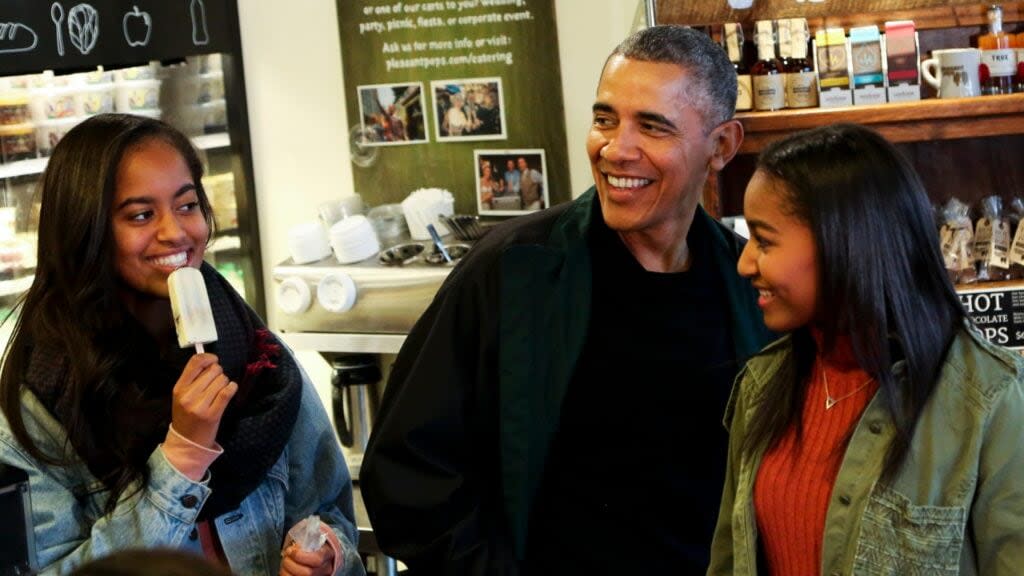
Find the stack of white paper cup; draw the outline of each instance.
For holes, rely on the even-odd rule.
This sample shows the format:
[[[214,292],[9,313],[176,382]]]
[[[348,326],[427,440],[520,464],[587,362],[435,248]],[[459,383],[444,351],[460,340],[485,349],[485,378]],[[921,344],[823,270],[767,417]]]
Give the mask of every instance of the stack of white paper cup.
[[[415,240],[427,240],[431,238],[426,226],[431,223],[442,237],[450,232],[439,219],[438,215],[452,216],[454,206],[454,199],[451,193],[446,190],[434,188],[416,190],[404,199],[401,204],[411,237]]]
[[[288,235],[288,249],[295,264],[304,264],[318,261],[330,255],[331,249],[325,229],[317,222],[306,222],[289,228]]]
[[[344,264],[356,262],[375,256],[380,250],[380,244],[375,232],[369,220],[364,215],[355,215],[339,221],[332,226],[329,233],[331,246],[339,263]]]

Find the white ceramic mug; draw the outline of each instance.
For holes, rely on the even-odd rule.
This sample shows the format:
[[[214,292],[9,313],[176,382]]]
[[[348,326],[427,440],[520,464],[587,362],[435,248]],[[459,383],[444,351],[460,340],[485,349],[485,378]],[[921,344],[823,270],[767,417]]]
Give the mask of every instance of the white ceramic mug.
[[[922,62],[921,67],[922,75],[926,81],[936,89],[940,98],[957,98],[977,96],[981,96],[981,88],[979,78],[979,69],[981,62],[981,50],[973,48],[933,50],[932,57]]]

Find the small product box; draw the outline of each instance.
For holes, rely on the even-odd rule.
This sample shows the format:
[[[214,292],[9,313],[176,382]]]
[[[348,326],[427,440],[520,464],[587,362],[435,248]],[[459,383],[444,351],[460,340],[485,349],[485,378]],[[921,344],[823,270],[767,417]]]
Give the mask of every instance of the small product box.
[[[913,21],[892,21],[884,23],[885,37],[885,48],[887,68],[888,100],[892,102],[917,101],[921,99],[919,64],[919,44],[918,35]]]
[[[850,46],[854,99],[854,105],[871,105],[882,104],[886,103],[885,76],[883,72],[883,64],[881,40],[878,27],[873,25],[850,28]]]
[[[821,108],[849,106],[853,104],[850,77],[848,51],[849,47],[847,43],[844,30],[840,28],[830,28],[823,30],[818,30],[815,35],[815,65],[818,72],[820,96],[819,100]]]

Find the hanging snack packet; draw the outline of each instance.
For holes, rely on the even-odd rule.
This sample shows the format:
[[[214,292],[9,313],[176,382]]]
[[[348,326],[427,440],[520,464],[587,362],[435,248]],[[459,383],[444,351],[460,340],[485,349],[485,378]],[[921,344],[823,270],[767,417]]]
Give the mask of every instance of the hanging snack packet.
[[[956,284],[968,284],[976,282],[977,276],[974,266],[974,260],[972,256],[973,228],[969,215],[970,209],[967,205],[955,198],[951,198],[944,208],[944,223],[940,233],[941,247],[946,268],[952,282]]]
[[[973,255],[977,263],[978,281],[1001,281],[1007,279],[1009,270],[1010,228],[1009,221],[1003,216],[1002,205],[1002,200],[1000,196],[993,195],[982,199],[981,204],[982,217],[977,221],[975,228]]]
[[[1015,196],[1011,201],[1009,206],[1008,215],[1012,228],[1016,231],[1013,237],[1009,254],[1010,264],[1009,279],[1024,279],[1024,231],[1020,225],[1021,220],[1024,219],[1024,199]]]

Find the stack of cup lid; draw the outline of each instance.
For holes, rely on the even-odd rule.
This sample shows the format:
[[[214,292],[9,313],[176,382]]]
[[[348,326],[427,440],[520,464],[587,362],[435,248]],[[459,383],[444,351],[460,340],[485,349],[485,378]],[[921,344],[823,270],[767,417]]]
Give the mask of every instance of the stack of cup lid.
[[[375,256],[380,250],[380,244],[375,232],[369,220],[364,215],[354,215],[339,221],[332,226],[329,233],[330,242],[339,263],[344,264],[357,262]]]
[[[332,250],[328,240],[326,232],[319,222],[307,222],[291,227],[288,232],[288,246],[290,254],[295,264],[304,264],[318,261],[330,255]]]

